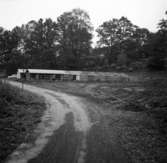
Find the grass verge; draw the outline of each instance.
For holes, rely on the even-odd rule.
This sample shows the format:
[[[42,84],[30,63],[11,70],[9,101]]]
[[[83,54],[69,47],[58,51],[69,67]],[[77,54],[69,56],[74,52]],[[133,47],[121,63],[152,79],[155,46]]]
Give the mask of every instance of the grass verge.
[[[46,106],[43,98],[29,92],[20,90],[19,88],[15,88],[7,84],[0,82],[0,140],[1,138],[0,145],[0,162],[3,162],[10,153],[18,147],[21,143],[31,141],[32,136],[32,132],[40,121],[43,113],[46,108]]]

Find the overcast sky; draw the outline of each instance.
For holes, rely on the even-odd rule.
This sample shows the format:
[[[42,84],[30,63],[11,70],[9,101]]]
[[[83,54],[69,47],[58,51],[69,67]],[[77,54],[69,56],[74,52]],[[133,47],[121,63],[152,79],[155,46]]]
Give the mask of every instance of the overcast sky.
[[[152,31],[156,31],[157,24],[165,15],[165,10],[167,10],[167,0],[0,0],[0,26],[1,26],[7,29],[12,29],[14,26],[24,24],[31,20],[37,20],[40,18],[46,18],[50,17],[54,20],[61,14],[66,11],[68,11],[74,8],[80,8],[86,10],[90,16],[92,24],[96,28],[105,21],[109,20],[113,18],[119,18],[122,16],[126,16],[132,23],[141,27],[145,27]]]

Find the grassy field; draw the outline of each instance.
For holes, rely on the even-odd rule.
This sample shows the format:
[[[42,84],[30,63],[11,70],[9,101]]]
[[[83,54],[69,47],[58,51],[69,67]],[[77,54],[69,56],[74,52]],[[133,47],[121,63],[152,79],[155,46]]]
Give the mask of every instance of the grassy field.
[[[31,141],[33,138],[32,132],[37,125],[40,121],[42,114],[46,108],[46,106],[43,98],[35,95],[29,92],[24,91],[17,88],[11,87],[10,85],[0,82],[0,162],[3,162],[8,155],[22,143],[25,142]]]
[[[128,156],[132,161],[134,163],[162,163],[167,162],[167,158],[166,154],[167,150],[167,87],[167,77],[165,73],[145,73],[143,74],[131,74],[136,76],[138,80],[132,81],[115,81],[107,83],[93,83],[71,82],[47,82],[43,81],[39,82],[31,82],[31,84],[57,91],[60,91],[79,96],[85,98],[89,101],[96,103],[100,109],[98,110],[101,114],[102,117],[101,128],[105,128],[112,140],[114,136],[119,140],[121,145],[126,151]]]

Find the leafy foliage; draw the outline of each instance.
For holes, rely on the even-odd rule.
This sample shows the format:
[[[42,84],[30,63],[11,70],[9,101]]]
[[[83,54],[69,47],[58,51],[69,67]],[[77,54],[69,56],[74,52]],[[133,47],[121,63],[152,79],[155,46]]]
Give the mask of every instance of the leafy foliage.
[[[131,23],[127,18],[123,17],[119,18],[121,19],[113,19],[109,21],[104,22],[97,30],[98,36],[99,36],[99,40],[98,42],[99,46],[104,46],[108,47],[107,57],[108,59],[108,64],[111,64],[114,57],[115,58],[122,58],[121,60],[126,57],[125,54],[129,56],[127,57],[132,60],[137,59],[138,59],[138,56],[137,56],[141,47],[145,42],[147,39],[149,33],[147,29],[142,29]],[[114,59],[114,62],[117,62],[117,59]]]
[[[30,22],[27,25],[28,34],[30,32],[27,36],[24,41],[25,43],[25,54],[29,59],[30,63],[29,61],[26,66],[28,67],[39,68],[54,68],[55,64],[56,64],[55,49],[56,48],[55,45],[57,38],[57,24],[50,19],[46,19],[45,21],[42,19],[41,19],[37,22]]]
[[[18,88],[15,88],[6,83],[4,83],[0,82],[0,131],[1,129],[0,135],[1,139],[0,144],[0,162],[4,162],[5,160],[21,143],[29,141],[34,137],[35,138],[32,133],[34,132],[32,132],[36,127],[37,123],[41,122],[41,117],[43,113],[46,108],[43,98],[37,96],[29,92],[23,91]]]
[[[16,31],[12,31],[2,30],[0,36],[0,64],[4,66],[5,68],[6,66],[7,72],[8,73],[10,73],[11,70],[12,74],[14,72],[16,68],[15,65],[19,64],[17,58],[18,60],[17,56],[18,56],[17,50],[17,46],[19,41],[19,36],[14,32]]]
[[[98,37],[97,45],[94,49],[92,46],[93,28],[88,14],[84,10],[78,9],[73,9],[73,10],[66,12],[59,16],[55,22],[49,18],[44,20],[40,18],[38,21],[32,20],[26,24],[19,27],[17,26],[10,31],[4,29],[0,26],[0,67],[7,70],[8,75],[16,72],[17,68],[29,68],[52,69],[89,70],[101,70],[106,71],[118,69],[119,70],[123,69],[130,70],[137,67],[140,69],[143,63],[145,68],[146,63],[149,69],[156,70],[161,70],[165,69],[167,60],[167,19],[162,19],[158,25],[159,30],[154,33],[149,32],[147,29],[138,27],[125,17],[121,17],[120,19],[113,19],[102,23],[96,30]]]
[[[165,59],[167,58],[167,19],[164,19],[160,21],[159,26],[159,31],[156,33],[152,34],[145,48],[145,50],[147,54],[149,59],[148,64],[148,68],[152,70],[164,70],[166,65]]]
[[[61,60],[63,60],[64,67],[68,69],[77,69],[82,68],[83,64],[83,60],[87,54],[88,56],[91,46],[92,33],[91,35],[92,28],[88,14],[84,11],[80,9],[75,9],[70,12],[66,12],[59,16],[58,19],[59,45],[60,55]],[[58,63],[62,65],[62,62]]]

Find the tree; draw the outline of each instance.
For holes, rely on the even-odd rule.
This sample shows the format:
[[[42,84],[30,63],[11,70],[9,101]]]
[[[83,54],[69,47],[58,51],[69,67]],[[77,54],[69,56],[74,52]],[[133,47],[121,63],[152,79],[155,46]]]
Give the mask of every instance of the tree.
[[[152,70],[164,70],[166,65],[165,64],[165,59],[167,59],[167,18],[161,20],[158,25],[159,29],[157,33],[152,34],[152,36],[149,40],[146,47],[145,46],[145,50],[147,53],[149,58],[148,67]],[[166,14],[167,16],[167,11]]]
[[[63,14],[59,16],[57,20],[58,24],[59,38],[59,49],[61,61],[60,64],[64,64],[64,68],[71,69],[78,69],[82,67],[83,65],[83,58],[87,55],[89,55],[90,47],[91,49],[91,45],[92,33],[91,35],[92,27],[90,21],[89,15],[84,11],[80,9],[73,9],[72,11],[63,13]]]
[[[129,40],[134,34],[137,28],[137,26],[133,25],[127,18],[123,17],[119,18],[121,19],[113,19],[109,21],[104,22],[96,31],[97,31],[99,39],[98,44],[101,46],[107,46],[109,50],[108,52],[108,56],[107,56],[109,59],[112,52],[112,47],[118,45],[120,53],[123,53],[124,47],[123,43],[127,40]]]
[[[4,60],[3,45],[4,47],[3,43],[4,45],[4,41],[3,37],[4,31],[3,27],[0,27],[0,63],[1,67],[2,67]]]
[[[158,27],[160,31],[167,31],[167,22],[167,18],[166,18],[166,19],[163,19],[159,22]],[[165,13],[166,16],[167,17],[167,11]]]
[[[17,59],[19,54],[17,52],[17,48],[19,40],[19,36],[13,31],[3,30],[1,30],[0,41],[0,46],[1,52],[0,50],[1,63],[0,63],[3,68],[7,70],[7,74],[10,74],[15,73],[18,65]]]
[[[127,18],[123,17],[119,18],[121,19],[115,19],[108,21],[105,22],[96,30],[98,34],[99,39],[100,38],[98,42],[100,44],[98,45],[106,46],[110,46],[114,45],[118,43],[121,43],[126,40],[130,38],[133,34],[137,27],[132,24]]]
[[[104,22],[96,31],[97,31],[99,39],[98,44],[99,46],[103,46],[108,47],[108,51],[107,56],[109,62],[108,64],[112,63],[112,60],[114,63],[116,59],[119,55],[119,59],[120,57],[124,58],[125,61],[126,56],[130,59],[135,58],[135,53],[136,55],[139,50],[139,47],[144,45],[147,39],[149,32],[147,29],[142,29],[131,23],[131,21],[124,17],[119,18],[121,19],[113,19],[109,21]],[[133,54],[134,56],[131,55]]]
[[[27,63],[28,68],[29,67],[38,68],[55,68],[56,66],[56,56],[55,52],[56,47],[56,43],[58,39],[57,37],[58,35],[57,30],[57,26],[56,22],[52,21],[51,19],[47,19],[44,21],[43,19],[39,19],[39,21],[38,22],[32,21],[30,22],[25,26],[26,36],[24,39],[25,45],[25,54],[29,59],[29,63]]]

